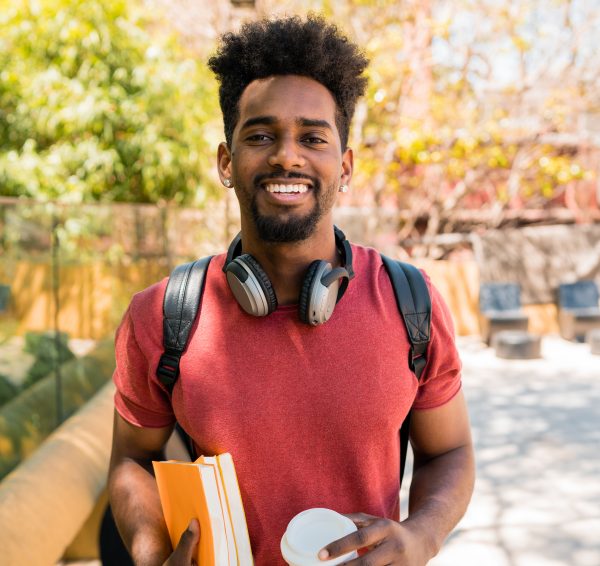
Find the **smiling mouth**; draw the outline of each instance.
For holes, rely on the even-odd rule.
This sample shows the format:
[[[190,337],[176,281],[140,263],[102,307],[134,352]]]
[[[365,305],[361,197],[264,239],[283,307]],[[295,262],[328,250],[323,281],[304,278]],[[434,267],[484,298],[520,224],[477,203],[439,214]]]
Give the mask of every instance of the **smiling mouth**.
[[[306,184],[282,184],[268,183],[262,186],[267,192],[272,193],[299,194],[306,193],[310,187]]]

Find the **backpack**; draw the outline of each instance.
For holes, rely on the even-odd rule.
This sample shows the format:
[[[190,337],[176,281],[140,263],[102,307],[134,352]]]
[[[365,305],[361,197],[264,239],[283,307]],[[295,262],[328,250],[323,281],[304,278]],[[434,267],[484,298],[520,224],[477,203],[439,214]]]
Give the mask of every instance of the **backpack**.
[[[192,262],[177,266],[170,275],[163,301],[163,351],[157,370],[157,376],[161,383],[171,392],[179,376],[179,364],[186,347],[190,331],[198,313],[202,298],[206,274],[212,255]],[[409,337],[410,347],[408,362],[409,367],[419,381],[426,364],[427,347],[430,340],[431,301],[428,289],[421,272],[415,267],[409,264],[391,259],[381,254],[384,265],[388,273],[393,287],[398,308],[401,314]],[[400,452],[401,458],[400,481],[401,485],[404,471],[409,434],[411,412],[410,410],[402,425],[400,433]],[[190,454],[194,454],[193,441],[178,424],[177,429]]]

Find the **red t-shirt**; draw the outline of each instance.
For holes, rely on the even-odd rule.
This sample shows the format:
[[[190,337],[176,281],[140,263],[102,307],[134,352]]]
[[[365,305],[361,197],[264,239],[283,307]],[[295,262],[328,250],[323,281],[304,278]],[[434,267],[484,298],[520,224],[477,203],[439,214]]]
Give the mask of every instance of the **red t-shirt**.
[[[460,389],[460,369],[450,313],[436,289],[432,287],[432,327],[426,367],[419,385],[407,362],[409,344],[387,272],[377,251],[353,245],[355,276],[328,322],[315,328],[299,322],[296,306],[283,306],[267,317],[253,317],[243,312],[231,293],[221,270],[225,255],[215,257],[210,264],[200,312],[181,363],[181,375],[174,388],[172,402],[154,374],[162,351],[162,305],[166,279],[134,296],[116,336],[115,405],[121,416],[132,424],[145,427],[165,427],[178,420],[195,441],[200,454],[232,453],[243,499],[256,566],[284,564],[278,547],[288,522],[300,511],[313,507],[328,507],[341,513],[362,512],[398,520],[399,514],[399,429],[409,409],[431,409],[447,403]]]

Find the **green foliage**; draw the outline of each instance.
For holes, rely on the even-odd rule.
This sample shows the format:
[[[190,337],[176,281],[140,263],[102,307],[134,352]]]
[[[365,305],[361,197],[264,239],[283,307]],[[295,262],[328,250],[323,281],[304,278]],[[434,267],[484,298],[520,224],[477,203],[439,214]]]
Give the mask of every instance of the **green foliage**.
[[[25,336],[25,342],[24,351],[29,353],[35,356],[35,360],[30,368],[24,381],[22,387],[26,389],[50,373],[55,369],[56,363],[62,364],[75,357],[68,345],[68,335],[65,333],[59,333],[59,339],[56,340],[55,335],[48,333],[28,332]]]
[[[53,431],[57,425],[57,419],[55,403],[56,397],[56,384],[53,373],[19,394],[0,409],[0,479],[17,466],[21,461],[32,453]],[[87,402],[100,388],[109,381],[115,367],[114,356],[114,345],[110,341],[101,343],[85,357],[71,360],[62,367],[62,395],[63,417],[68,418]]]
[[[0,188],[0,194],[71,202],[104,201],[201,203],[215,188],[207,172],[213,169],[214,143],[211,134],[218,128],[216,86],[207,68],[185,54],[173,40],[148,33],[150,23],[138,18],[131,3],[119,0],[42,0],[36,2],[0,0]]]
[[[19,388],[14,384],[5,376],[0,374],[0,406],[1,406],[13,398],[19,392]]]

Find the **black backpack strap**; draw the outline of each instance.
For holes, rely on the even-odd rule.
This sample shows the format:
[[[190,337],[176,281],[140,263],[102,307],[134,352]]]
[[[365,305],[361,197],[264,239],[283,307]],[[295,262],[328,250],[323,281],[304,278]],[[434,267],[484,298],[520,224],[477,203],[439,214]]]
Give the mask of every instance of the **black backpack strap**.
[[[157,370],[157,377],[171,392],[179,376],[179,367],[180,359],[186,347],[190,331],[198,312],[204,287],[205,277],[212,255],[196,261],[178,266],[172,272],[168,282],[163,301],[163,345],[164,351],[160,359]]]
[[[393,287],[398,308],[403,318],[410,342],[409,366],[419,381],[425,367],[427,350],[430,339],[431,311],[431,301],[430,294],[423,276],[417,268],[409,264],[390,259],[382,254],[382,259],[390,278]],[[410,410],[402,425],[400,432],[400,447],[401,455],[400,484],[403,478],[409,437],[411,413]]]
[[[421,272],[412,265],[391,259],[383,255],[382,259],[390,277],[394,291],[398,308],[403,318],[411,345],[409,360],[409,366],[419,380],[426,364],[426,357],[427,347],[430,340],[431,308],[431,301],[428,288]]]

